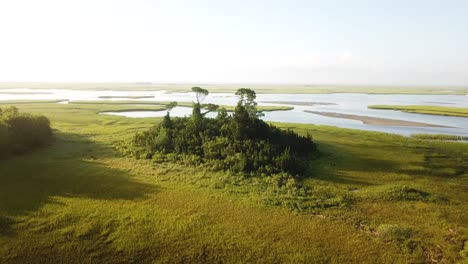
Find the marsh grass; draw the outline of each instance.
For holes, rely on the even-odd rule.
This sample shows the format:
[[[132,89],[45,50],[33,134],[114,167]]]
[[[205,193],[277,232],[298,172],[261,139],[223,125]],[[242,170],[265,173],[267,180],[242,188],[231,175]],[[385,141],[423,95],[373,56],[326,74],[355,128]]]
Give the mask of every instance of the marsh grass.
[[[50,147],[0,162],[0,263],[125,263],[182,262],[201,263],[214,262],[237,263],[243,262],[268,263],[420,263],[428,262],[453,263],[466,261],[468,194],[467,174],[468,144],[426,141],[387,134],[322,126],[276,123],[281,127],[293,129],[303,134],[310,133],[318,144],[320,154],[312,160],[308,175],[295,187],[304,187],[308,193],[298,195],[284,183],[278,184],[279,179],[237,178],[221,172],[202,170],[196,167],[119,157],[112,145],[161,121],[153,118],[134,119],[96,114],[102,106],[39,104],[18,104],[21,111],[42,113],[49,117],[56,132],[56,142]],[[317,203],[311,210],[300,210],[300,206]]]
[[[153,101],[131,100],[78,100],[74,101],[70,101],[69,104],[78,104],[101,105],[154,105],[162,107],[167,105],[172,102],[166,101]],[[294,109],[294,107],[286,106],[258,106],[258,111],[285,111]],[[192,107],[194,103],[190,102],[177,102],[177,105],[183,107]],[[219,106],[226,109],[226,111],[234,111],[235,107],[236,106],[224,105]]]
[[[454,135],[436,134],[412,134],[411,137],[424,140],[432,140],[451,141],[468,141],[468,136],[458,136]]]
[[[435,106],[413,105],[371,105],[367,107],[373,109],[394,110],[398,110],[411,113],[429,114],[434,115],[455,116],[464,117],[468,117],[468,108],[454,107]]]

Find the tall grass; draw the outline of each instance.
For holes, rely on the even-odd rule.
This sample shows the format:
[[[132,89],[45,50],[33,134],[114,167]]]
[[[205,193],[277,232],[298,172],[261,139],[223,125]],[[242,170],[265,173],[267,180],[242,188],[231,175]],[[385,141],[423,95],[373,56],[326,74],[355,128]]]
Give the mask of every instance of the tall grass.
[[[468,141],[468,136],[458,136],[454,135],[436,134],[415,134],[411,135],[411,137],[419,139],[428,140],[434,140],[453,141]]]
[[[277,184],[278,179],[234,178],[221,172],[214,172],[167,162],[163,163],[120,157],[113,149],[113,143],[132,136],[135,132],[145,130],[161,120],[152,118],[133,119],[96,114],[102,106],[39,104],[17,105],[23,111],[46,114],[57,131],[57,140],[52,146],[0,162],[0,263],[158,263],[171,262],[210,263],[214,262],[237,263],[426,263],[433,261],[453,263],[466,261],[468,193],[467,171],[468,145],[454,142],[424,141],[394,135],[322,126],[276,123],[281,127],[293,129],[303,134],[310,133],[318,144],[320,155],[311,160],[309,176],[298,184],[308,191],[301,194]],[[301,210],[306,205],[316,205],[308,210]]]

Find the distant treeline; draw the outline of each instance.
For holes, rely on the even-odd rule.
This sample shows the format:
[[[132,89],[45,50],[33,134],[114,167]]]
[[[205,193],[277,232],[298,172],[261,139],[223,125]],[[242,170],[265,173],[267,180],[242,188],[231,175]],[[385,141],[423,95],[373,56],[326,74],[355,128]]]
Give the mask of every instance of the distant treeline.
[[[20,154],[44,145],[50,141],[52,137],[52,132],[49,121],[45,116],[26,113],[20,113],[16,107],[11,106],[9,107],[0,107],[0,158],[5,158],[15,154]]]
[[[282,130],[266,123],[258,118],[263,114],[257,110],[256,96],[255,92],[249,89],[239,89],[236,94],[240,98],[232,116],[224,109],[212,104],[200,104],[207,95],[208,91],[196,86],[192,90],[196,96],[191,117],[177,118],[170,118],[170,109],[176,106],[175,102],[168,105],[168,112],[163,121],[149,130],[135,135],[131,141],[117,146],[122,152],[140,158],[152,159],[156,161],[176,161],[193,165],[199,165],[212,169],[252,175],[269,175],[279,173],[287,173],[294,176],[303,173],[307,167],[310,156],[316,148],[310,135],[302,136],[291,130]],[[206,114],[211,111],[218,111],[217,118],[205,118]],[[208,109],[203,113],[201,109]]]

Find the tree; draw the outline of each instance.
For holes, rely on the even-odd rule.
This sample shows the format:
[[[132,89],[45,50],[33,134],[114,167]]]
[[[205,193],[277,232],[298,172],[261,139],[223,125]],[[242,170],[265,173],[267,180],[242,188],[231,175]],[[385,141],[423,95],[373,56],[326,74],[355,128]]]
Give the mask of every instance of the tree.
[[[201,104],[206,97],[209,93],[208,90],[198,87],[192,87],[192,91],[195,95],[196,101],[193,105],[192,115],[192,119],[194,122],[197,129],[200,125],[202,119],[201,108]]]
[[[174,101],[169,103],[166,106],[167,111],[166,115],[165,115],[162,123],[162,127],[164,128],[171,129],[172,127],[172,122],[170,118],[170,112],[173,108],[177,106],[178,103]]]
[[[209,93],[208,90],[198,87],[192,87],[192,92],[196,93],[195,94],[196,102],[197,104],[201,104],[206,97]]]
[[[171,102],[166,105],[167,113],[169,114],[171,110],[177,106],[179,104],[175,101],[174,101],[172,102]]]
[[[211,104],[205,104],[204,103],[203,108],[207,110],[207,111],[201,114],[204,116],[210,112],[212,112],[217,111],[217,110],[219,107],[219,105],[213,104],[209,103]]]
[[[248,113],[250,118],[254,119],[264,115],[262,113],[257,111],[257,103],[255,102],[256,96],[256,92],[248,88],[241,88],[237,90],[236,95],[239,97],[238,106],[240,105],[243,106]]]
[[[244,106],[240,104],[238,104],[236,108],[233,116],[232,131],[233,134],[235,139],[240,140],[247,138],[249,128],[251,123],[251,119],[249,116],[249,114]]]

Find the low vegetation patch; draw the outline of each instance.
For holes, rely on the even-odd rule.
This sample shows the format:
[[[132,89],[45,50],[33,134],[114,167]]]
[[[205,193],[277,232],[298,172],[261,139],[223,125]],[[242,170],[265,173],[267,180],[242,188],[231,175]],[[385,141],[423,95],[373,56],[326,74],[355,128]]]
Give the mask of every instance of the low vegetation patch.
[[[407,185],[391,185],[389,186],[386,185],[379,187],[375,190],[369,192],[366,196],[371,199],[375,200],[392,201],[415,201],[438,202],[443,202],[448,200],[440,196],[434,195],[427,192],[413,188]]]
[[[403,227],[399,225],[395,224],[383,224],[378,226],[377,230],[376,230],[379,237],[385,241],[399,242],[400,243],[406,240],[411,238],[413,236],[414,232],[411,228]]]
[[[454,135],[436,134],[412,134],[411,137],[424,140],[433,140],[452,141],[468,141],[468,136],[458,136]]]
[[[468,108],[451,107],[435,106],[413,105],[402,106],[396,105],[371,105],[367,108],[375,109],[394,110],[398,110],[411,113],[429,114],[434,115],[457,116],[464,117],[468,117]]]
[[[45,145],[51,140],[52,132],[49,120],[44,116],[25,113],[20,113],[16,107],[5,107],[0,109],[0,158],[4,158],[16,154],[20,154],[32,149]]]
[[[460,252],[460,255],[465,261],[468,260],[468,240],[466,240],[465,239],[463,248]]]

